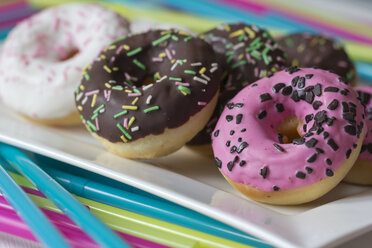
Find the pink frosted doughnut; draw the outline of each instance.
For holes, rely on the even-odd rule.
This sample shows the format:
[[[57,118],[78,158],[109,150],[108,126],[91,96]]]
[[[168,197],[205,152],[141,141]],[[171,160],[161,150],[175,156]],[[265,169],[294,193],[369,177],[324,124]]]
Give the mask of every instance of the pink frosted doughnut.
[[[352,168],[345,178],[344,181],[351,183],[366,185],[372,185],[372,124],[372,87],[365,86],[361,87],[355,87],[358,93],[362,103],[365,106],[367,118],[366,116],[367,133],[367,137],[364,139],[360,154],[357,160]]]
[[[364,109],[358,98],[357,93],[340,78],[335,74],[318,69],[299,69],[295,67],[291,67],[268,78],[264,78],[240,91],[226,106],[212,135],[212,145],[217,166],[228,181],[241,192],[255,200],[273,204],[298,204],[314,200],[329,191],[341,181],[350,169],[357,157],[361,148],[364,137]]]
[[[34,120],[47,121],[56,120],[55,124],[62,124],[66,121],[62,118],[75,116],[76,123],[80,123],[79,116],[76,111],[73,93],[79,83],[83,67],[89,64],[105,46],[115,39],[127,34],[129,24],[125,19],[114,12],[94,4],[68,4],[46,9],[19,23],[10,33],[5,42],[0,57],[0,98],[8,105],[18,112]]]

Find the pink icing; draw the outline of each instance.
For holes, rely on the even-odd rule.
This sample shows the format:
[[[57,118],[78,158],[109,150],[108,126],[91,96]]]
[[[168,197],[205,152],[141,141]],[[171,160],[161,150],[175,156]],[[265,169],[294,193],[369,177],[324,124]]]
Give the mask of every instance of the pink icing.
[[[240,91],[226,106],[212,135],[212,144],[216,162],[222,173],[237,183],[242,183],[264,191],[284,190],[302,187],[312,184],[333,175],[355,148],[364,123],[364,109],[357,97],[357,93],[335,74],[318,69],[305,69],[289,68],[269,78],[264,78]],[[293,143],[281,144],[276,129],[287,117],[295,116],[306,124],[305,116],[314,114],[320,127],[317,131],[311,130],[315,122],[315,118],[307,122],[307,134],[312,132],[312,136],[303,137],[306,143],[298,145]],[[299,82],[305,79],[305,85],[302,90],[306,89],[310,92],[306,98],[311,104],[302,99],[295,102],[290,95],[283,95],[283,88],[276,94],[272,88],[279,83],[284,83],[286,87],[290,86],[296,76],[300,77],[295,88],[298,94],[300,89]],[[350,134],[345,131],[345,126],[351,126],[354,122],[355,134]],[[276,106],[279,102],[284,105],[284,111],[278,112]],[[315,101],[320,101],[322,104],[316,111],[313,106]],[[338,92],[324,91],[328,87],[336,87]],[[334,99],[338,99],[338,105],[329,105]],[[258,119],[258,115],[264,116],[261,111],[266,111],[266,117]],[[320,113],[325,113],[326,117],[323,123]],[[337,149],[331,147],[332,141],[338,145]],[[311,139],[316,139],[316,144],[311,145]],[[244,141],[249,145],[242,150]],[[318,93],[319,84],[321,88],[320,97]],[[331,117],[337,118],[330,124]],[[347,105],[348,112],[342,112],[347,109],[342,105]],[[351,116],[351,122],[344,119]],[[302,128],[302,137],[306,133]],[[242,119],[239,124],[239,114]],[[309,86],[315,87],[312,91]],[[239,104],[244,104],[240,108]],[[280,151],[281,147],[285,151]]]
[[[367,136],[364,140],[363,143],[362,150],[358,158],[361,159],[372,161],[372,133],[371,135],[372,129],[372,87],[364,86],[362,87],[356,87],[355,90],[360,91],[369,95],[369,99],[367,103],[365,104],[366,110],[366,122],[368,131],[367,132]]]

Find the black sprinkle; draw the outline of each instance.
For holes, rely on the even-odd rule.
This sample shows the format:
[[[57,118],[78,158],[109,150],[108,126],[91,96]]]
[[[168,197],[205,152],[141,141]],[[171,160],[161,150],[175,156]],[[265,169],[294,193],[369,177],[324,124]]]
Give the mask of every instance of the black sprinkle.
[[[231,143],[232,142],[228,140],[226,143],[226,146],[229,147]]]
[[[280,103],[276,103],[275,106],[276,111],[279,112],[283,112],[284,110],[284,105]]]
[[[300,77],[298,76],[297,76],[293,78],[291,83],[293,87],[296,87],[297,85],[297,83]]]
[[[278,134],[278,140],[280,144],[281,144],[285,143],[283,141],[283,135],[279,133]]]
[[[305,97],[305,101],[309,103],[310,104],[312,104],[314,99],[314,94],[311,90],[310,92],[307,92]]]
[[[307,124],[309,122],[314,118],[314,114],[309,114],[305,116],[305,120]]]
[[[314,170],[310,167],[306,166],[305,168],[308,174],[311,174],[313,171]]]
[[[368,142],[367,147],[368,152],[372,154],[372,143],[369,143]]]
[[[242,166],[246,165],[246,161],[245,160],[241,160],[243,161],[240,161],[239,166]]]
[[[278,93],[281,89],[285,87],[285,84],[283,83],[279,83],[275,85],[274,85],[272,89],[272,90],[274,93]]]
[[[346,112],[348,113],[343,113],[343,119],[344,119],[352,123],[356,121],[354,119],[354,114],[351,112]]]
[[[290,74],[292,74],[301,70],[296,66],[292,66],[288,67],[284,70]]]
[[[305,79],[306,78],[302,77],[298,80],[298,88],[304,88],[305,86]]]
[[[255,83],[250,86],[253,87],[259,86]],[[268,77],[269,77],[269,76],[268,75]]]
[[[305,143],[305,138],[301,138],[303,137],[299,138],[293,139],[292,143],[296,145],[301,145]]]
[[[303,126],[303,131],[306,132],[307,132],[307,125],[305,123]]]
[[[302,137],[309,137],[315,135],[311,132],[309,132],[307,133]]]
[[[346,96],[348,95],[348,91],[345,89],[339,92],[343,95]]]
[[[313,91],[314,87],[315,86],[309,86],[305,88],[305,92],[309,92]]]
[[[235,145],[231,147],[230,152],[231,153],[233,153],[237,151],[237,147]]]
[[[309,148],[311,148],[315,146],[318,142],[318,140],[314,138],[312,138],[306,142],[305,145]]]
[[[312,107],[313,105],[314,110],[320,109],[319,108],[322,104],[322,102],[320,101],[314,101]]]
[[[316,84],[313,91],[316,96],[321,96],[322,92],[322,89],[320,84]]]
[[[354,136],[355,136],[357,132],[355,126],[347,125],[349,126],[344,126],[344,131],[348,134]]]
[[[234,135],[235,131],[233,130],[230,131],[230,136]]]
[[[294,90],[291,95],[291,99],[295,101],[296,102],[300,101],[300,99],[297,91],[295,90]]]
[[[306,174],[301,171],[297,171],[296,173],[296,177],[301,179],[305,179],[306,178]]]
[[[242,103],[237,103],[236,102],[235,107],[240,108],[241,108],[245,105]]]
[[[271,95],[269,93],[265,93],[263,94],[262,94],[259,96],[260,100],[260,102],[264,102],[272,99]]]
[[[329,117],[326,121],[326,123],[328,126],[332,126],[334,121],[337,119],[334,117],[330,118]]]
[[[324,150],[320,148],[315,148],[316,152],[320,154],[324,153]]]
[[[238,114],[236,117],[236,124],[240,124],[243,116],[242,114]]]
[[[354,149],[357,148],[357,144],[354,143],[353,146]]]
[[[228,162],[227,166],[229,171],[233,171],[232,170],[235,164],[233,161],[229,161],[231,162]]]
[[[266,110],[264,110],[262,111],[257,114],[257,118],[260,119],[262,119],[266,117],[267,115],[267,114]]]
[[[303,90],[297,90],[297,91],[299,98],[305,100],[305,98],[306,92]]]
[[[219,130],[216,130],[214,133],[214,137],[218,137],[219,133]]]
[[[273,144],[275,148],[281,152],[285,152],[285,149],[281,146],[278,144],[275,143]]]
[[[233,120],[233,116],[231,115],[227,115],[226,118],[227,121],[229,122]]]
[[[237,150],[237,153],[241,153],[245,148],[249,146],[250,145],[246,142],[244,142],[240,144]]]
[[[361,153],[362,153],[366,151],[367,149],[367,145],[365,145],[363,144],[361,148],[360,154]]]
[[[334,174],[334,173],[331,169],[327,168],[326,170],[326,174],[328,177],[332,177]]]
[[[329,137],[329,133],[328,132],[324,132],[323,134],[323,138],[326,139]]]
[[[242,140],[242,138],[240,136],[238,139],[238,142],[241,142]]]
[[[246,128],[243,128],[241,131],[242,133],[246,131]]]
[[[326,160],[327,165],[331,166],[332,164],[332,160],[328,158]]]
[[[227,103],[226,105],[228,109],[233,109],[234,107],[234,103]]]
[[[344,102],[340,103],[342,104],[342,111],[345,112],[349,112],[349,108],[348,103]]]
[[[307,162],[311,163],[315,162],[316,158],[317,160],[317,155],[315,152],[314,154],[310,156],[307,160]]]
[[[265,166],[264,167],[260,169],[260,175],[265,179],[266,179],[268,172],[268,168],[269,167]]]
[[[350,157],[352,150],[350,149],[348,149],[346,153],[346,159],[348,159]]]
[[[313,76],[313,74],[307,74],[305,75],[306,79],[311,79]]]
[[[221,168],[222,166],[222,162],[219,158],[215,157],[214,160],[215,158],[215,162],[218,168]]]
[[[338,146],[332,138],[330,138],[327,142],[328,145],[335,151],[337,151],[339,147]]]
[[[282,94],[286,96],[286,95],[290,95],[292,91],[292,87],[291,86],[287,86],[283,88],[282,93]]]
[[[330,86],[331,87],[326,87],[324,90],[324,92],[338,92],[339,90],[339,88]]]
[[[274,191],[279,191],[280,189],[280,188],[274,185],[273,188]]]
[[[335,99],[326,107],[330,110],[334,110],[338,107],[339,103],[337,99]]]

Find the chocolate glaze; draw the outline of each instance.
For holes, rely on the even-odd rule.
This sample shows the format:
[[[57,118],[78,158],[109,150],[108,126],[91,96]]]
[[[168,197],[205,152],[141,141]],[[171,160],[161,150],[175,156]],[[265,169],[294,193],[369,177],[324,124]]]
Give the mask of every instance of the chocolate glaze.
[[[248,25],[244,23],[237,23],[228,25],[224,24],[206,32],[200,36],[212,45],[218,57],[220,64],[225,71],[223,80],[220,89],[219,99],[215,111],[205,128],[196,135],[187,145],[199,145],[211,143],[211,133],[226,103],[240,91],[244,87],[266,76],[270,76],[275,72],[284,69],[286,64],[285,55],[283,51],[276,42],[266,30],[257,28],[255,25]]]
[[[151,134],[157,135],[163,133],[165,128],[176,128],[187,122],[191,116],[201,111],[204,106],[209,103],[218,90],[221,72],[218,68],[214,52],[211,46],[200,38],[193,37],[185,32],[173,30],[152,30],[145,33],[137,34],[119,39],[102,51],[97,58],[85,71],[80,85],[75,93],[77,107],[81,114],[83,121],[91,131],[111,142],[130,142]],[[117,114],[123,112],[127,108],[127,114]],[[95,93],[96,97],[93,108],[94,97]],[[154,85],[149,86],[148,81]]]
[[[338,75],[347,79],[351,83],[355,83],[356,79],[356,75],[355,66],[346,53],[343,47],[332,39],[324,36],[307,33],[294,33],[277,39],[280,45],[288,55],[288,65],[303,67],[316,67],[321,69],[328,70]]]

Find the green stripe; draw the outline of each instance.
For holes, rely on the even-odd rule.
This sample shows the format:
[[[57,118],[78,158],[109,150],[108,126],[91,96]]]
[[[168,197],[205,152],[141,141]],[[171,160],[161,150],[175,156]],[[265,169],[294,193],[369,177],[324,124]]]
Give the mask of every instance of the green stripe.
[[[94,110],[93,113],[97,113],[99,111],[103,108],[104,108],[105,105],[103,104],[101,105]]]
[[[128,134],[130,133],[127,133],[121,125],[120,123],[117,124],[118,130],[119,128],[121,132],[130,140],[132,139],[131,135]]]
[[[188,88],[184,86],[180,85],[178,87],[179,90],[186,93],[187,94],[191,94],[191,90]]]
[[[128,111],[126,110],[123,111],[114,115],[114,117],[115,119],[119,117],[128,113]]]
[[[144,70],[146,70],[146,66],[140,62],[136,59],[134,59],[133,62],[135,64],[139,67]]]
[[[144,113],[147,113],[151,111],[158,110],[159,108],[159,106],[154,106],[146,109],[144,109]]]
[[[142,48],[140,47],[137,48],[127,53],[128,58],[129,57],[139,53],[142,51]]]

